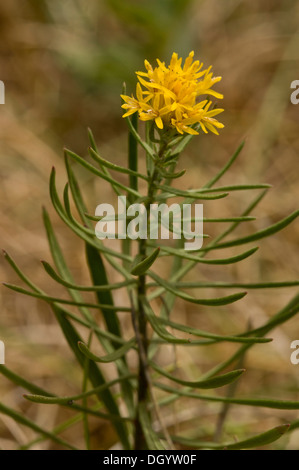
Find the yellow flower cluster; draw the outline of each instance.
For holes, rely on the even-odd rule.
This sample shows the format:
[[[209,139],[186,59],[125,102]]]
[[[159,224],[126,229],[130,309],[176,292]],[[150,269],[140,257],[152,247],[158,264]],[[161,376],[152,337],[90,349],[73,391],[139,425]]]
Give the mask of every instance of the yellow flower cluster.
[[[179,58],[177,53],[173,53],[169,66],[157,59],[158,66],[153,68],[149,62],[145,59],[145,67],[148,72],[136,72],[139,81],[136,87],[136,99],[134,96],[120,95],[124,101],[122,107],[125,111],[124,118],[138,111],[140,120],[145,121],[154,120],[159,129],[164,129],[174,128],[178,133],[199,134],[192,126],[198,122],[205,133],[209,131],[218,134],[217,129],[225,127],[213,117],[224,111],[221,109],[210,109],[212,102],[207,98],[201,101],[197,98],[203,95],[211,95],[222,100],[223,95],[211,89],[214,84],[220,81],[222,77],[214,77],[209,68],[202,71],[203,64],[197,60],[193,61],[194,54],[192,50],[182,66],[182,58]]]

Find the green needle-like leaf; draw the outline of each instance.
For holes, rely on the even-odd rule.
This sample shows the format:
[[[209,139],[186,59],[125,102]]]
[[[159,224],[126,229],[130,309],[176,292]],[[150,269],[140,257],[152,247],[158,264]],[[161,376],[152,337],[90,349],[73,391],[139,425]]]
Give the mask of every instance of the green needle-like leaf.
[[[85,286],[79,285],[65,281],[64,279],[57,274],[50,264],[45,261],[41,261],[46,271],[54,280],[60,284],[64,285],[64,286],[74,290],[90,292],[96,291],[103,292],[115,290],[137,283],[134,279],[113,284],[89,286]]]
[[[114,362],[118,359],[122,357],[133,347],[136,342],[136,338],[133,338],[130,340],[125,344],[121,347],[117,349],[112,353],[105,356],[100,357],[92,353],[88,347],[84,343],[80,342],[79,341],[78,346],[80,350],[86,357],[95,362],[106,363]]]
[[[280,438],[284,434],[289,430],[290,424],[283,424],[285,425],[278,426],[268,431],[245,440],[238,442],[229,443],[225,444],[218,444],[211,442],[202,442],[191,439],[183,438],[176,436],[171,436],[173,441],[192,448],[202,448],[218,450],[222,449],[231,450],[253,449],[255,448],[264,446],[274,442]]]
[[[63,397],[52,396],[48,396],[43,394],[24,394],[24,398],[28,400],[36,403],[51,404],[57,404],[65,406],[70,406],[74,409],[78,409],[74,403],[74,402],[100,393],[116,384],[120,383],[124,380],[135,378],[136,376],[132,374],[128,374],[128,375],[118,378],[110,382],[104,384],[93,389],[76,395]]]
[[[249,257],[255,253],[258,249],[258,247],[253,248],[241,254],[232,257],[221,259],[208,259],[201,257],[197,257],[193,255],[186,253],[186,251],[168,247],[161,246],[161,251],[166,253],[186,259],[194,261],[198,263],[214,265],[224,265],[236,263],[241,261]]]
[[[23,413],[19,413],[12,409],[6,406],[2,403],[0,403],[0,412],[8,416],[18,423],[31,429],[39,434],[40,434],[62,446],[72,450],[78,450],[74,446],[68,443],[54,434],[50,432],[39,426],[32,421],[25,417]]]
[[[267,343],[272,341],[272,338],[266,338],[252,337],[248,338],[239,336],[226,336],[228,335],[223,336],[215,334],[209,333],[208,332],[184,325],[173,322],[167,319],[161,318],[160,321],[164,324],[174,329],[188,333],[195,336],[212,339],[219,341],[235,342],[242,343],[248,343],[246,342],[255,343]]]
[[[104,166],[110,169],[121,173],[130,175],[132,177],[143,179],[143,180],[148,181],[148,177],[134,170],[117,165],[106,160],[91,148],[90,149],[90,153],[93,158]]]
[[[143,304],[146,317],[156,334],[161,338],[167,342],[177,344],[185,344],[191,342],[187,339],[183,339],[177,338],[167,331],[162,323],[159,318],[159,317],[156,316],[147,300],[145,298]]]
[[[180,282],[174,284],[178,288],[212,288],[233,288],[256,289],[261,289],[274,288],[272,289],[281,288],[299,286],[299,280],[295,280],[293,281],[275,282],[253,283],[245,283],[231,282],[233,283],[225,282],[217,282],[219,281],[211,282]],[[151,286],[151,282],[147,285]]]
[[[207,247],[200,250],[202,251],[208,251],[211,249],[220,249],[239,245],[251,242],[267,237],[276,233],[280,231],[286,227],[291,223],[297,218],[299,214],[299,210],[294,212],[290,215],[277,223],[270,226],[265,229],[259,231],[254,234],[237,239],[230,241],[222,243],[217,244],[211,248]]]
[[[130,130],[130,131],[135,139],[144,149],[150,157],[154,160],[155,160],[155,153],[151,147],[144,141],[142,139],[136,130],[130,118],[126,118],[126,121]]]
[[[50,194],[53,205],[58,214],[61,218],[72,231],[91,246],[104,253],[127,261],[131,261],[131,257],[128,256],[105,247],[102,243],[99,243],[96,239],[92,238],[85,233],[84,228],[80,229],[79,224],[74,224],[67,216],[59,200],[55,184],[55,170],[53,169],[51,174],[50,181]]]
[[[88,129],[88,134],[91,147],[98,155],[98,149],[92,132],[91,129]],[[112,184],[111,186],[117,196],[119,196],[121,195],[121,191],[119,190],[118,186]],[[98,161],[101,170],[107,175],[110,176],[109,170],[99,162]]]
[[[227,192],[216,194],[207,194],[203,191],[204,192],[194,192],[181,190],[170,186],[160,185],[156,184],[156,188],[162,190],[162,193],[156,197],[156,201],[164,200],[173,197],[178,197],[191,198],[194,200],[215,200],[225,198],[230,194]],[[141,201],[144,199],[142,197]]]
[[[233,382],[241,376],[245,371],[245,369],[241,369],[237,370],[218,376],[216,376],[206,380],[200,380],[191,382],[182,380],[175,377],[157,365],[152,362],[150,364],[153,369],[160,374],[165,377],[181,385],[187,386],[191,388],[207,389],[211,389],[218,388],[224,386]]]
[[[179,178],[185,174],[186,173],[186,169],[184,169],[180,171],[174,173],[167,171],[166,171],[161,168],[159,169],[159,173],[163,178],[168,179],[175,179]]]
[[[245,141],[243,141],[228,161],[221,170],[217,173],[215,177],[212,178],[209,182],[204,185],[204,188],[211,188],[229,169],[233,164],[238,157],[243,148],[245,144]]]
[[[134,136],[129,131],[128,138],[128,170],[130,171],[129,180],[129,186],[138,192],[138,143]],[[136,112],[130,117],[132,126],[138,133],[138,116]],[[131,195],[128,196],[130,202],[133,203],[135,198]],[[142,175],[142,179],[150,180]]]
[[[283,410],[299,410],[299,401],[293,401],[281,400],[269,399],[247,398],[235,398],[225,397],[209,396],[196,393],[187,389],[178,389],[161,383],[155,382],[155,386],[160,389],[173,395],[206,401],[220,403],[237,404],[235,405],[245,406],[258,407]]]
[[[128,193],[138,198],[142,196],[137,191],[129,187],[124,185],[113,178],[107,174],[101,171],[73,152],[67,149],[65,149],[65,151],[68,155],[79,163],[89,171],[100,177],[115,186],[119,187],[119,188],[124,190]]]
[[[155,281],[167,291],[171,292],[178,297],[189,302],[200,305],[213,306],[217,306],[226,305],[237,301],[243,298],[247,294],[244,292],[224,297],[217,298],[213,299],[197,299],[179,290],[174,287],[169,283],[161,278],[156,274],[151,271],[150,270],[149,274]]]
[[[136,276],[140,276],[146,273],[147,271],[153,264],[159,255],[160,250],[159,246],[148,256],[147,257],[136,264],[133,264],[131,270],[131,274],[135,275]]]
[[[163,191],[173,194],[177,196],[192,198],[196,199],[200,199],[202,194],[209,194],[217,192],[225,192],[233,191],[263,189],[268,189],[272,186],[268,184],[246,185],[234,185],[226,186],[215,188],[205,188],[186,190],[181,190],[177,188],[172,188],[166,185],[156,184],[156,188],[160,189]]]
[[[119,311],[123,311],[130,312],[130,307],[121,307],[115,306],[108,304],[96,304],[84,302],[78,302],[70,300],[57,298],[50,296],[45,295],[30,291],[15,285],[7,283],[3,283],[3,285],[12,290],[20,293],[26,295],[40,299],[50,303],[64,304],[69,305],[74,305],[79,307],[81,306],[90,308],[110,311],[110,315],[112,315],[112,312]]]

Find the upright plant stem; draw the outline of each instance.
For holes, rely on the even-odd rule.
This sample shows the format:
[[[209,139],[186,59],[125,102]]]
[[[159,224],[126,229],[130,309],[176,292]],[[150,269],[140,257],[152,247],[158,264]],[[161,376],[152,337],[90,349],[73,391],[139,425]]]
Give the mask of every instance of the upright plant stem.
[[[141,405],[147,403],[150,389],[147,358],[148,345],[147,334],[147,322],[144,307],[144,298],[146,294],[146,274],[141,274],[138,279],[137,295],[138,303],[137,301],[138,309],[134,320],[138,344],[139,363],[138,384],[137,409],[138,411]],[[158,169],[159,162],[163,159],[164,153],[167,147],[167,142],[161,142],[157,162],[148,185],[148,191],[145,206],[147,217],[147,227],[149,226],[150,214],[150,205],[155,201],[155,184],[161,180]],[[139,412],[137,411],[136,425],[135,430],[135,450],[143,450],[146,448],[146,444],[143,430],[139,418]],[[139,239],[139,253],[144,259],[146,256],[146,239]]]

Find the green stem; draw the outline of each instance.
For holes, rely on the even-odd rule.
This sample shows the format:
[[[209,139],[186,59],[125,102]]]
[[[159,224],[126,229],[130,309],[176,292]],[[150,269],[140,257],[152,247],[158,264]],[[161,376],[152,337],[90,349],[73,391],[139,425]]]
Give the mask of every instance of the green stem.
[[[150,387],[149,380],[147,357],[148,350],[147,327],[147,322],[144,307],[144,298],[146,294],[146,274],[144,274],[139,276],[138,280],[137,295],[137,302],[138,310],[136,313],[136,318],[132,318],[135,326],[138,343],[139,364],[138,383],[137,410],[141,409],[141,405],[146,405],[148,400]],[[161,176],[159,174],[159,164],[163,159],[163,157],[167,148],[167,142],[163,140],[160,144],[160,148],[157,156],[157,160],[150,180],[148,183],[148,191],[145,206],[147,217],[147,228],[149,225],[150,210],[150,205],[154,203],[156,190],[155,185],[161,180]],[[135,450],[146,450],[146,443],[144,434],[139,417],[139,411],[137,412],[135,431]],[[144,259],[146,256],[146,239],[139,239],[139,253]]]

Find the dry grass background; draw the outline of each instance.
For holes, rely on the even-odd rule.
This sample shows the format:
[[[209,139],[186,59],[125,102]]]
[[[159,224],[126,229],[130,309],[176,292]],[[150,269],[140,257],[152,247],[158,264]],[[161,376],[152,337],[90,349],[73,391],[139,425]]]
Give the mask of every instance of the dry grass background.
[[[143,58],[168,60],[173,49],[184,55],[193,49],[205,65],[213,64],[214,73],[223,77],[218,87],[224,94],[224,129],[220,136],[209,135],[195,139],[182,157],[179,166],[188,170],[181,183],[184,188],[200,186],[216,173],[244,137],[247,143],[238,161],[224,178],[223,183],[269,183],[274,186],[254,213],[258,220],[246,226],[247,230],[259,229],[280,219],[298,208],[299,106],[290,104],[290,82],[299,78],[299,3],[289,0],[269,0],[261,2],[230,0],[188,1],[184,2],[106,1],[72,2],[11,0],[0,5],[0,78],[6,84],[6,104],[0,107],[0,200],[1,245],[13,257],[27,274],[46,291],[57,296],[64,294],[46,276],[40,263],[41,259],[51,260],[41,219],[41,205],[47,205],[76,280],[81,284],[89,282],[81,243],[65,228],[51,208],[48,193],[48,179],[52,165],[56,167],[60,189],[66,181],[62,151],[64,145],[85,156],[87,145],[86,127],[92,127],[103,156],[119,163],[125,163],[126,129],[121,117],[119,95],[124,79],[133,90],[135,70],[142,68]],[[0,337],[6,344],[6,366],[60,395],[75,393],[81,385],[81,377],[48,306],[37,300],[23,297],[2,287],[0,291]],[[238,394],[298,400],[298,366],[290,364],[290,341],[299,338],[298,319],[294,319],[272,332],[273,343],[254,347],[246,358],[247,373],[240,383]],[[259,243],[260,249],[253,258],[231,267],[198,268],[197,274],[204,279],[248,281],[289,280],[298,278],[298,221],[284,231]],[[295,289],[287,288],[279,290],[250,291],[247,297],[227,309],[202,311],[178,301],[175,306],[174,318],[201,328],[223,333],[242,331],[250,321],[256,327],[284,306],[295,293]],[[225,436],[228,440],[237,429],[239,435],[262,431],[282,422],[299,418],[298,413],[232,407]],[[165,365],[177,360],[189,378],[215,365],[236,348],[229,344],[206,349],[178,348],[175,355],[172,348],[164,352],[160,362]],[[71,414],[54,407],[34,405],[24,401],[21,390],[0,377],[0,401],[22,411],[37,423],[51,429]],[[193,429],[195,436],[198,421],[205,430],[213,432],[219,407],[189,401],[183,406],[176,404],[163,418],[181,431]],[[0,449],[14,449],[35,437],[33,432],[20,426],[7,417],[0,415]],[[204,205],[204,216],[239,215],[253,194],[236,194],[225,200]],[[78,169],[91,213],[102,199],[112,198],[108,185],[100,183]],[[115,443],[115,437],[107,422],[94,422],[93,447],[107,449]],[[273,448],[299,449],[298,431],[278,442]],[[79,447],[83,445],[81,424],[64,435]],[[1,279],[14,283],[18,281],[7,264],[1,261]],[[54,448],[49,442],[41,442],[32,447],[42,449]],[[220,228],[213,225],[205,228],[211,235],[219,233]],[[116,299],[124,303],[124,292],[119,292]],[[114,373],[110,365],[105,371],[108,376]],[[164,262],[161,268],[167,275],[168,266]],[[124,313],[123,326],[129,327]],[[110,272],[110,281],[116,280]]]

